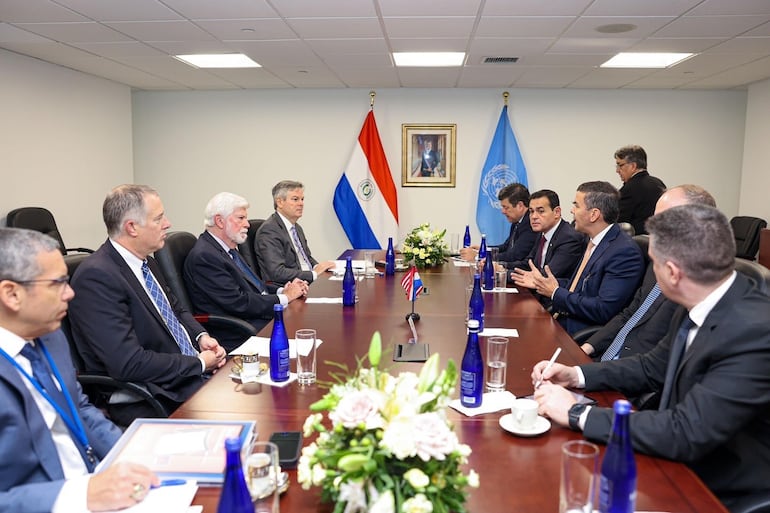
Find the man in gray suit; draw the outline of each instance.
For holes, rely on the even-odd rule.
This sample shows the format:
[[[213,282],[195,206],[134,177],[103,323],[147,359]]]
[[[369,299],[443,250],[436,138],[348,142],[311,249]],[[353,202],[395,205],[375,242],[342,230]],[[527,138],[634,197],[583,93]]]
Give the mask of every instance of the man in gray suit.
[[[770,484],[766,477],[770,471],[770,375],[770,331],[766,325],[770,314],[770,298],[760,292],[752,281],[734,270],[735,243],[728,219],[715,208],[702,205],[685,205],[671,208],[650,218],[645,224],[650,234],[649,253],[661,292],[681,306],[673,316],[666,337],[649,352],[621,359],[571,367],[556,363],[546,372],[547,361],[536,363],[532,373],[533,382],[546,380],[534,393],[541,413],[557,423],[582,431],[588,439],[606,442],[611,432],[612,409],[577,404],[566,387],[581,388],[587,391],[613,389],[627,396],[661,391],[659,410],[636,411],[630,415],[630,434],[635,451],[686,463],[728,507],[742,496],[755,493],[770,493]]]
[[[333,261],[319,262],[313,258],[302,228],[297,222],[303,214],[304,204],[304,186],[301,182],[285,180],[275,185],[272,190],[275,212],[262,223],[255,238],[255,250],[264,279],[277,284],[284,284],[297,278],[311,284],[319,274],[336,267]]]
[[[4,467],[0,474],[0,513],[27,513],[47,511],[99,511],[123,509],[143,500],[151,486],[160,484],[158,478],[148,468],[132,463],[118,463],[97,474],[90,474],[99,458],[103,458],[121,435],[121,431],[90,403],[77,382],[69,351],[69,344],[59,327],[74,294],[68,283],[67,269],[56,241],[41,233],[28,230],[1,228],[0,233],[0,404],[0,459]]]

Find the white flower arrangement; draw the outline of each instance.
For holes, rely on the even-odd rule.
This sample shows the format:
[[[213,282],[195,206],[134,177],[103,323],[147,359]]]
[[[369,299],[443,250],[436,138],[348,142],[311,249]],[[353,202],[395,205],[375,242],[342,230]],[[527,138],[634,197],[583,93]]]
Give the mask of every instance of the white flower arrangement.
[[[413,261],[418,268],[422,268],[443,263],[448,255],[448,248],[444,240],[446,229],[442,230],[431,230],[430,223],[424,223],[413,229],[406,237],[403,243],[401,251],[404,256],[405,261]]]
[[[381,353],[380,334],[375,332],[371,342],[368,357],[372,368],[363,368],[360,360],[355,374],[346,378],[334,375],[338,381],[322,399],[311,406],[313,413],[306,420],[303,427],[305,438],[317,433],[317,439],[303,448],[298,467],[298,479],[304,490],[316,485],[322,488],[322,500],[335,503],[334,513],[435,513],[465,513],[466,487],[479,487],[478,474],[472,469],[465,475],[461,469],[471,453],[470,446],[460,443],[445,415],[446,409],[457,380],[457,368],[450,359],[445,370],[438,371],[439,355],[434,353],[424,365],[419,375],[407,371],[394,376],[378,369]],[[324,423],[324,410],[331,424],[330,430]]]

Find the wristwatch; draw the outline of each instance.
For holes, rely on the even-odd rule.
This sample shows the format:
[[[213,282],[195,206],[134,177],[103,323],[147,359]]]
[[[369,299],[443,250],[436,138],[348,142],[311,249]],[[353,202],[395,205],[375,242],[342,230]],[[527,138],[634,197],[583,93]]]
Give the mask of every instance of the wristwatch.
[[[579,421],[580,417],[584,412],[589,405],[584,403],[576,403],[572,405],[568,411],[568,422],[570,428],[576,431],[580,431]]]

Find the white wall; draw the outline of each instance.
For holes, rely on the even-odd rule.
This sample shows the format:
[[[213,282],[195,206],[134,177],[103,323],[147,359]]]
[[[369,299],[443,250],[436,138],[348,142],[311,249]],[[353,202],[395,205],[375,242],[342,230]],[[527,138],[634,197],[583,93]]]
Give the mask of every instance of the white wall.
[[[746,122],[746,131],[739,215],[757,216],[770,221],[770,201],[767,196],[770,188],[770,122],[770,80],[750,86],[748,94]]]
[[[2,192],[0,196],[0,225],[5,225],[5,216],[8,211],[21,206],[44,206],[53,212],[66,245],[96,247],[105,239],[106,233],[101,217],[101,205],[107,191],[116,184],[133,181],[131,122],[131,99],[129,87],[9,52],[0,50],[0,172],[2,176]]]
[[[201,232],[203,206],[212,195],[225,189],[246,196],[251,202],[250,217],[266,217],[272,210],[270,188],[281,179],[298,179],[306,184],[305,214],[301,221],[317,259],[333,258],[349,245],[332,209],[333,190],[349,157],[369,105],[368,90],[259,90],[212,92],[137,92],[133,94],[134,180],[158,187],[175,229]],[[648,150],[650,171],[671,186],[687,182],[701,184],[715,195],[721,209],[731,216],[738,213],[747,92],[709,91],[512,90],[509,109],[514,130],[528,169],[530,189],[550,188],[558,191],[567,212],[579,182],[605,179],[619,186],[613,160],[613,151],[624,144],[640,144]],[[475,227],[475,206],[479,177],[503,103],[500,89],[386,89],[377,91],[375,113],[383,144],[398,190],[402,234],[423,221],[458,232],[468,223]],[[456,188],[401,188],[401,123],[457,123]]]

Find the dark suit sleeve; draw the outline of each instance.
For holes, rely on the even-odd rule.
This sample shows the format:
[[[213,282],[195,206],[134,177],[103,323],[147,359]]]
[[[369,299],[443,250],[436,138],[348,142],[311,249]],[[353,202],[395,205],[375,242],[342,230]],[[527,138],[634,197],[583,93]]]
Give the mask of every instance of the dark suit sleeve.
[[[295,278],[299,278],[309,283],[313,282],[313,273],[309,271],[302,271],[296,262],[296,255],[291,246],[291,242],[284,228],[278,225],[274,215],[264,222],[260,228],[255,238],[255,249],[262,274],[266,280],[282,285]]]
[[[247,319],[256,318],[271,319],[273,314],[273,305],[279,302],[278,298],[275,294],[264,295],[260,294],[243,280],[237,280],[234,274],[240,272],[234,264],[230,265],[219,255],[214,251],[192,251],[185,262],[184,277],[191,292],[191,298],[196,305],[212,303],[218,306],[225,314]],[[195,244],[209,244],[204,240],[200,240]]]
[[[573,230],[568,236],[562,236],[557,239],[549,250],[549,254],[545,263],[549,268],[551,272],[557,279],[566,277],[569,278],[579,264],[585,251],[585,242],[583,236]]]
[[[604,324],[622,309],[638,286],[643,270],[643,259],[639,250],[634,242],[623,244],[617,244],[614,248],[606,250],[613,253],[602,255],[601,266],[599,263],[584,271],[585,277],[581,279],[581,288],[595,288],[595,294],[588,294],[578,290],[571,292],[565,287],[558,288],[554,294],[553,301],[554,308],[558,311],[565,311],[578,318],[594,324]]]
[[[641,305],[650,290],[643,286],[637,290],[630,304],[619,313],[607,322],[607,324],[600,329],[585,342],[591,345],[594,349],[592,356],[599,357],[606,351],[620,330]],[[665,322],[668,324],[670,318]]]
[[[81,265],[72,283],[76,293],[70,305],[73,333],[93,354],[104,367],[107,374],[118,380],[153,383],[167,389],[183,383],[191,377],[202,375],[202,366],[198,357],[182,355],[170,335],[159,329],[154,332],[151,327],[157,322],[124,282],[124,278],[115,270]],[[141,340],[137,335],[137,328],[148,338]],[[151,333],[158,335],[150,340]]]

